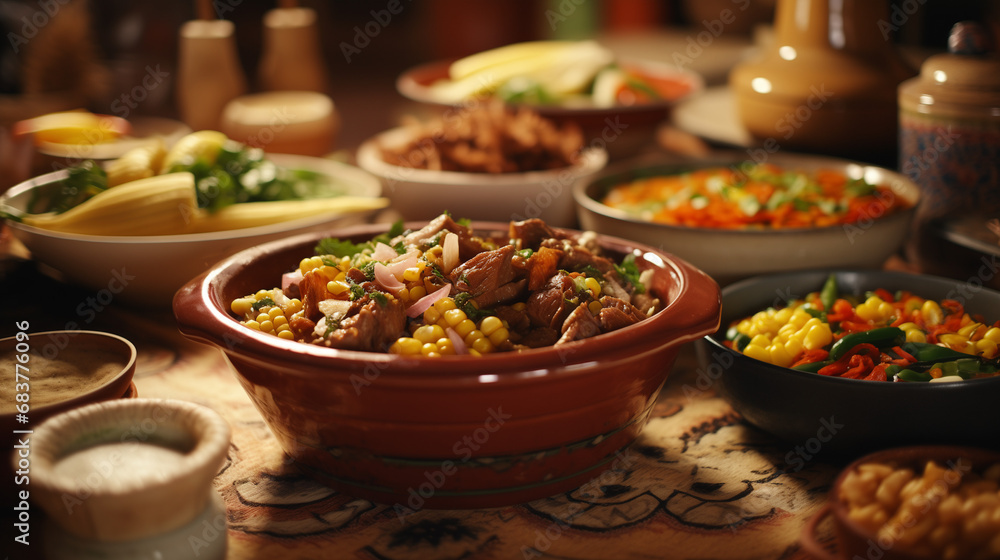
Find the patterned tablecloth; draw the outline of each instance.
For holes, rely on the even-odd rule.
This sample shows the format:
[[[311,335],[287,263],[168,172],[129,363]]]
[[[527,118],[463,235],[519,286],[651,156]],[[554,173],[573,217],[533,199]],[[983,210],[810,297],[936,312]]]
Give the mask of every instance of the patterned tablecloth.
[[[227,510],[228,556],[230,560],[340,558],[441,560],[490,558],[533,559],[756,558],[805,559],[797,541],[805,524],[822,506],[838,466],[801,460],[792,446],[746,425],[699,373],[693,349],[683,350],[650,421],[640,438],[613,462],[612,468],[574,491],[517,506],[479,510],[421,510],[401,518],[393,507],[338,493],[300,474],[281,449],[217,349],[185,339],[177,330],[170,312],[142,313],[108,307],[90,327],[124,334],[136,344],[140,354],[135,381],[140,397],[177,398],[212,407],[228,420],[233,429],[230,454],[214,482]],[[59,327],[59,313],[46,309],[47,328]],[[71,306],[78,296],[63,297]],[[219,538],[207,529],[204,538]],[[31,313],[31,304],[17,313]]]

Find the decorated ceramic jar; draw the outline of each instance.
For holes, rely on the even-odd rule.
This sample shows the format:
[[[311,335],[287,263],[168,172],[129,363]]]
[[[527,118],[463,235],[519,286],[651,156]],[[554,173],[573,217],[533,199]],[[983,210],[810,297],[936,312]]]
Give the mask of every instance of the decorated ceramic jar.
[[[923,201],[916,217],[916,233],[907,255],[929,272],[936,272],[932,261],[941,260],[941,245],[937,231],[942,221],[978,216],[987,219],[1000,217],[1000,58],[986,29],[975,22],[960,22],[953,27],[949,40],[949,52],[931,57],[923,64],[920,75],[901,84],[898,94],[900,109],[900,137],[899,170],[921,186]]]

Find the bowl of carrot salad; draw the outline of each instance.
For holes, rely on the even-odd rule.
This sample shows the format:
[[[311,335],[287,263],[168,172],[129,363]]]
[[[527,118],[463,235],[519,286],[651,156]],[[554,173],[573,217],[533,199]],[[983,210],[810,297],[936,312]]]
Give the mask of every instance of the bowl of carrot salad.
[[[690,261],[723,284],[754,275],[801,269],[879,267],[904,243],[920,197],[919,187],[906,177],[886,168],[832,158],[790,154],[774,154],[761,163],[736,154],[703,161],[666,161],[609,170],[589,181],[577,184],[574,190],[578,217],[583,228],[645,242]]]

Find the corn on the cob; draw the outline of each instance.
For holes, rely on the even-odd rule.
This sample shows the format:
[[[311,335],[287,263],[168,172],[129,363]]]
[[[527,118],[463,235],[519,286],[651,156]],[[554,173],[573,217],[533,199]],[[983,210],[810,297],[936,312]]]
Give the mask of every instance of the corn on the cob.
[[[130,150],[117,159],[109,163],[105,170],[107,175],[108,186],[112,187],[129,182],[154,176],[159,172],[166,154],[166,149],[162,140],[158,138],[149,144]]]
[[[346,214],[384,209],[388,204],[388,199],[356,196],[343,196],[325,199],[252,202],[229,205],[213,213],[200,212],[196,217],[192,226],[192,232],[207,232],[238,229],[272,224],[293,219],[328,214]]]
[[[167,173],[175,165],[189,165],[200,159],[210,165],[214,163],[222,146],[228,139],[226,135],[221,132],[209,130],[202,130],[187,135],[179,139],[167,153],[163,160],[159,173]]]
[[[32,226],[60,232],[93,235],[162,235],[187,233],[192,219],[198,212],[193,174],[183,172],[151,177],[128,183],[101,192],[81,204],[62,213],[27,214],[22,217],[23,222]]]

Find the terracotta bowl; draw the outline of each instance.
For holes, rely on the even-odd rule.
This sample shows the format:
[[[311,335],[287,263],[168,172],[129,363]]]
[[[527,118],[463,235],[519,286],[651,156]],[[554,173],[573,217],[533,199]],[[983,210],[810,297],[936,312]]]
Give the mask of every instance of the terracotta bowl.
[[[845,479],[861,465],[869,463],[886,463],[920,469],[930,460],[934,460],[947,468],[961,470],[968,468],[978,472],[995,463],[1000,463],[1000,452],[973,447],[942,445],[891,448],[876,452],[860,458],[849,465],[838,475],[832,487],[828,503],[806,525],[801,540],[804,548],[815,558],[825,560],[840,560],[854,558],[878,558],[882,560],[930,560],[931,557],[901,550],[895,546],[895,542],[885,537],[881,538],[848,517],[848,504],[839,498],[841,488]],[[833,552],[818,542],[817,536],[819,522],[832,515],[838,552]]]
[[[650,61],[628,60],[621,62],[622,66],[645,75],[653,82],[671,83],[670,91],[663,92],[670,97],[659,102],[609,107],[568,107],[557,105],[532,105],[531,108],[543,116],[559,123],[573,122],[580,127],[589,146],[606,149],[613,160],[634,155],[653,142],[657,128],[667,120],[674,105],[681,100],[696,94],[704,89],[704,80],[699,74],[670,65]],[[448,78],[451,60],[433,62],[414,67],[400,75],[396,83],[397,91],[412,100],[436,106],[446,111],[452,107],[436,100],[430,87],[436,81]]]
[[[599,474],[642,430],[681,346],[717,328],[720,309],[716,282],[687,263],[646,246],[611,237],[599,237],[599,244],[616,257],[634,251],[639,268],[652,270],[653,290],[665,303],[665,308],[651,318],[613,332],[556,347],[480,357],[453,356],[431,359],[331,349],[289,341],[251,330],[239,324],[229,311],[231,300],[280,281],[280,275],[310,254],[321,235],[304,235],[252,248],[224,260],[177,292],[173,311],[185,336],[218,345],[230,360],[238,378],[286,452],[307,472],[343,492],[410,509],[425,507],[488,507],[524,502],[569,490]],[[386,226],[368,226],[327,233],[340,238],[360,242],[386,230]],[[506,233],[508,224],[475,222],[471,226],[482,234]]]
[[[832,270],[765,275],[726,286],[722,291],[723,311],[721,331],[704,339],[698,349],[707,363],[705,371],[718,389],[747,422],[784,440],[788,447],[787,463],[793,468],[820,455],[847,461],[878,449],[901,445],[956,444],[1000,447],[1000,425],[995,420],[995,402],[1000,392],[1000,377],[967,380],[959,383],[898,383],[857,380],[800,372],[751,358],[722,345],[726,330],[733,321],[820,289]],[[877,270],[845,270],[835,272],[841,292],[860,295],[880,287],[891,292],[906,290],[926,298],[960,300],[969,313],[980,314],[988,323],[1000,319],[1000,293],[973,283],[924,275]]]

